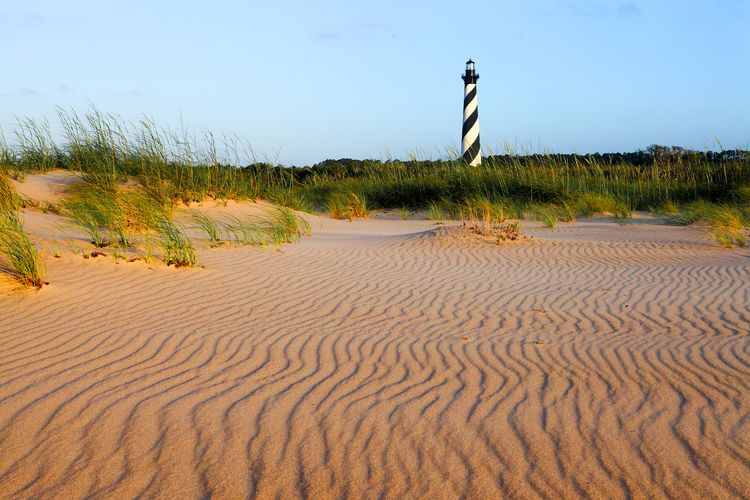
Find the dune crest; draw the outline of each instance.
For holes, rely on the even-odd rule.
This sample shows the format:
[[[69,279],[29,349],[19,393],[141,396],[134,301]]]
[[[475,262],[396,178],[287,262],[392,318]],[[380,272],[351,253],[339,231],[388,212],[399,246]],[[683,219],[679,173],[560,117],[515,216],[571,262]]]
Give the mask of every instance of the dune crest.
[[[663,226],[651,220],[624,228],[603,219],[561,225],[558,230],[528,229],[535,239],[496,245],[474,239],[455,238],[425,221],[313,221],[314,236],[279,252],[246,247],[199,251],[205,269],[178,270],[66,255],[47,264],[51,285],[40,292],[0,296],[0,496],[77,498],[85,496],[258,497],[442,497],[626,497],[725,498],[750,497],[750,251],[720,249],[697,229]]]

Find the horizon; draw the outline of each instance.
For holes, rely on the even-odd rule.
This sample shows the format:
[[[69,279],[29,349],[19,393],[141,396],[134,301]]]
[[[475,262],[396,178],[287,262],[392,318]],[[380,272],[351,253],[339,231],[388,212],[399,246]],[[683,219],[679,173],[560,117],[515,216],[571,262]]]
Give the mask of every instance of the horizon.
[[[145,114],[167,128],[238,134],[262,157],[286,165],[313,165],[329,159],[405,158],[412,152],[418,157],[435,158],[459,147],[464,63],[470,57],[477,62],[479,109],[483,150],[502,151],[505,144],[559,154],[632,153],[656,143],[696,150],[750,148],[750,101],[742,84],[750,79],[750,69],[740,64],[750,40],[747,4],[735,0],[670,2],[654,5],[632,1],[543,1],[528,5],[475,4],[473,30],[457,20],[466,15],[464,6],[415,2],[405,6],[396,2],[353,4],[329,1],[326,8],[289,1],[271,6],[233,6],[227,1],[211,7],[194,2],[153,5],[140,1],[124,6],[101,5],[89,0],[70,6],[58,0],[44,0],[29,6],[16,0],[0,7],[6,26],[0,38],[10,50],[7,75],[0,90],[0,127],[8,134],[18,117],[46,118],[54,124],[55,106],[82,112],[92,104],[131,123]]]

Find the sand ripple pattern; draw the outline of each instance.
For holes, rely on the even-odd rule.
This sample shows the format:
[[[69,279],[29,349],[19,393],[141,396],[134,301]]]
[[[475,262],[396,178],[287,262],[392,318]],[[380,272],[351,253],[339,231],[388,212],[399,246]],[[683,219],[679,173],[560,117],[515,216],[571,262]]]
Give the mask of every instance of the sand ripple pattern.
[[[207,269],[180,270],[90,261],[79,265],[72,255],[50,269],[52,286],[37,294],[0,298],[0,497],[354,498],[581,498],[750,498],[750,252],[721,250],[701,239],[635,237],[641,229],[609,226],[593,241],[577,241],[573,224],[555,236],[498,247],[434,231],[364,237],[356,232],[361,222],[350,225],[352,233],[325,232],[281,252],[229,247],[200,254]]]

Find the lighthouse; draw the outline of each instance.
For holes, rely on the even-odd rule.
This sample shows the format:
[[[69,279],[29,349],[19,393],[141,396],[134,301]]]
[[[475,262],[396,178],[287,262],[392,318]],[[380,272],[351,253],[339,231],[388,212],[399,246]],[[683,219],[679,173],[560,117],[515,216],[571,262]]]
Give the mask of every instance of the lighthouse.
[[[475,71],[475,62],[470,59],[466,63],[466,69],[465,73],[462,77],[464,84],[463,129],[462,127],[462,154],[463,160],[473,166],[481,165],[481,155],[479,130],[478,111],[477,92],[476,83],[479,78]]]

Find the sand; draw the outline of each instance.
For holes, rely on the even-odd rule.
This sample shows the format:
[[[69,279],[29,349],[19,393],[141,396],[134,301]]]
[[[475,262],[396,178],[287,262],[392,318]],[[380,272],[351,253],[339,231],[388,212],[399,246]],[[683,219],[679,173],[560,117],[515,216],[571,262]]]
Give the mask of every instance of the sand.
[[[66,250],[60,259],[45,255],[50,285],[37,292],[9,291],[0,297],[0,497],[335,498],[536,498],[727,498],[750,496],[750,250],[720,248],[698,228],[669,226],[654,217],[642,216],[623,228],[607,218],[587,219],[550,230],[525,221],[523,230],[534,239],[495,245],[419,220],[357,220],[352,223],[312,217],[314,236],[278,249],[238,248],[199,249],[200,269],[177,269],[141,262],[116,264],[112,258],[85,259]],[[27,225],[41,246],[49,243],[57,216],[26,210]],[[242,210],[239,204],[203,207],[213,212]]]

